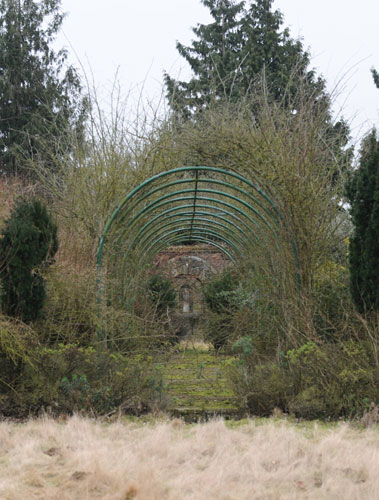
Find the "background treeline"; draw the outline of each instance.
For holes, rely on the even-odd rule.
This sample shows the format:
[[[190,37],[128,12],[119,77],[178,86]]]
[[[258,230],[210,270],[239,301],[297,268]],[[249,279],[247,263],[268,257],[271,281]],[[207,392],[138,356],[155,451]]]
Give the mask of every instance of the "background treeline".
[[[325,81],[311,69],[309,52],[283,28],[283,18],[269,0],[245,2],[202,0],[214,19],[212,23],[194,28],[196,39],[188,48],[178,42],[177,49],[190,65],[194,76],[186,83],[164,75],[168,107],[160,110],[141,105],[131,120],[128,104],[122,101],[115,85],[111,113],[104,111],[93,90],[83,87],[76,69],[65,66],[66,52],[55,53],[50,46],[63,21],[59,1],[0,1],[0,89],[1,251],[2,313],[0,325],[1,369],[1,412],[23,414],[48,406],[57,411],[84,409],[107,414],[118,407],[137,412],[164,404],[164,384],[153,358],[163,350],[170,349],[175,335],[166,307],[156,300],[157,293],[150,279],[129,284],[132,308],[107,304],[100,319],[97,315],[95,255],[107,219],[126,193],[151,175],[183,165],[209,165],[236,171],[259,186],[274,199],[284,217],[279,240],[265,234],[264,245],[255,248],[234,275],[221,277],[204,290],[209,310],[204,333],[215,348],[233,353],[237,361],[230,368],[230,379],[242,405],[256,414],[270,414],[275,407],[306,417],[350,416],[362,413],[378,402],[379,157],[377,132],[371,131],[362,143],[359,159],[354,163],[347,122],[332,113],[333,97],[327,93]],[[25,275],[16,276],[11,268],[20,254]],[[99,322],[107,327],[107,345],[97,337]],[[24,250],[26,228],[33,225],[36,233]],[[42,298],[29,314],[30,296]],[[47,250],[37,260],[43,241]],[[22,294],[15,286],[22,280]],[[176,301],[169,291],[171,307]]]

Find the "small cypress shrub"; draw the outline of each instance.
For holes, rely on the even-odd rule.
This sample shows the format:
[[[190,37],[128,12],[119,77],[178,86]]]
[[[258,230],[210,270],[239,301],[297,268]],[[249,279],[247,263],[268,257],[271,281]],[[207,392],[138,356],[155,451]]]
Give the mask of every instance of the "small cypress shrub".
[[[229,340],[232,329],[231,325],[233,316],[237,309],[236,296],[236,290],[238,286],[238,276],[229,270],[227,270],[204,286],[204,300],[210,311],[207,315],[204,328],[204,334],[205,340],[211,343],[216,350],[221,349],[226,346]]]
[[[168,311],[172,310],[176,307],[177,303],[177,295],[169,280],[161,276],[157,275],[154,275],[150,277],[148,284],[148,291],[151,301],[156,309],[158,315],[161,316]]]
[[[46,293],[43,278],[40,273],[42,267],[48,265],[58,248],[57,227],[53,222],[44,204],[36,199],[30,201],[22,200],[17,203],[5,225],[0,242],[1,262],[0,274],[1,282],[1,293],[0,297],[3,313],[9,316],[17,317],[26,323],[37,319],[43,306]]]

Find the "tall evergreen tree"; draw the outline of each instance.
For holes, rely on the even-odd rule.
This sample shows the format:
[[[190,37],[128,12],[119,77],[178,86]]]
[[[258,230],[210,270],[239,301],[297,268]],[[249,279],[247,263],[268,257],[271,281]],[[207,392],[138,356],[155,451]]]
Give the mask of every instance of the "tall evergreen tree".
[[[278,10],[273,10],[273,0],[255,0],[249,7],[241,20],[241,26],[243,38],[243,49],[241,54],[243,71],[243,87],[247,89],[252,79],[264,69],[266,74],[267,82],[270,92],[274,98],[279,100],[286,94],[296,93],[296,81],[292,81],[294,73],[308,81],[310,87],[317,97],[324,96],[325,90],[325,83],[323,79],[316,76],[314,71],[309,69],[310,61],[310,55],[304,49],[301,41],[292,39],[288,28],[282,29],[284,22],[282,13]]]
[[[240,20],[243,12],[244,2],[235,3],[230,0],[200,0],[209,10],[215,22],[208,25],[199,25],[192,29],[198,40],[193,41],[192,46],[187,47],[177,41],[176,47],[179,53],[189,64],[195,76],[189,82],[177,81],[165,74],[165,81],[168,99],[174,110],[188,117],[193,110],[197,111],[207,106],[213,100],[222,97],[238,97],[241,90],[236,83],[240,69],[239,62],[239,54],[242,48],[242,41],[240,27]]]
[[[52,49],[51,45],[62,24],[64,16],[60,11],[61,0],[0,0],[0,173],[25,174],[25,160],[33,156],[46,163],[54,156],[66,153],[70,148],[69,134],[74,130],[80,135],[83,131],[84,109],[84,102],[81,97],[81,89],[79,77],[74,68],[70,66],[64,71],[67,52],[63,49],[57,52]]]
[[[17,317],[26,322],[34,320],[39,316],[45,299],[44,281],[40,273],[41,266],[50,263],[58,248],[57,229],[44,205],[38,200],[27,201],[21,200],[14,208],[2,232],[0,243],[0,254],[1,302],[3,311],[6,315]]]
[[[189,82],[178,81],[165,74],[167,96],[173,110],[187,117],[205,108],[211,102],[226,98],[236,100],[247,94],[256,78],[265,71],[266,79],[271,95],[280,100],[284,95],[296,93],[295,81],[291,86],[294,70],[308,82],[310,88],[315,94],[315,99],[326,98],[325,85],[324,80],[315,76],[314,72],[308,69],[310,60],[309,55],[303,48],[301,41],[291,39],[288,29],[282,30],[283,16],[279,11],[272,9],[273,0],[255,0],[246,7],[246,1],[236,2],[232,0],[200,0],[209,10],[215,22],[205,25],[199,24],[193,31],[197,38],[188,48],[177,41],[177,48],[180,54],[189,63],[194,75]]]
[[[373,309],[379,311],[379,141],[375,128],[363,142],[359,167],[355,172],[347,186],[347,195],[351,205],[351,214],[354,227],[354,233],[350,241],[350,283],[352,298],[359,311],[363,312]]]

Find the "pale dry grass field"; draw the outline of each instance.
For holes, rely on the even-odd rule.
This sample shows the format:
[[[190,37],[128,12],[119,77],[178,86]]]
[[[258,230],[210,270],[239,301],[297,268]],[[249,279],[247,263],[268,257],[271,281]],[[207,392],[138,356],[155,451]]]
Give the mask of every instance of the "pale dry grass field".
[[[234,428],[228,428],[222,420],[188,426],[177,420],[150,424],[118,422],[107,424],[73,416],[63,423],[49,419],[33,420],[23,424],[0,422],[0,499],[5,500],[21,499],[60,500],[90,499],[127,500],[135,499],[146,500],[216,499],[220,500],[267,499],[379,499],[379,434],[377,430],[354,430],[346,423],[330,429],[315,427],[303,428],[286,423],[269,421],[263,424],[252,421]]]

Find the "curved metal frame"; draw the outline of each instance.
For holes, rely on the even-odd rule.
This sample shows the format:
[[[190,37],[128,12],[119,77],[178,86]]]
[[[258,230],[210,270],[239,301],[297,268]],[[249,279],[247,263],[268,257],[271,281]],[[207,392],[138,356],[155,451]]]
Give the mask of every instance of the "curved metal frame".
[[[170,245],[193,241],[209,244],[219,249],[229,259],[235,263],[242,259],[249,248],[255,245],[262,245],[260,235],[268,231],[278,240],[280,227],[284,222],[284,218],[274,201],[261,189],[249,180],[234,172],[214,167],[200,166],[189,166],[174,169],[158,174],[143,182],[129,193],[111,215],[102,234],[97,253],[97,274],[99,314],[102,300],[101,295],[102,261],[105,242],[109,239],[116,256],[123,254],[121,273],[122,291],[124,287],[124,278],[128,261],[133,253],[137,252],[139,256],[137,266]],[[299,267],[296,246],[292,237],[291,242],[299,282]],[[168,176],[173,176],[174,180],[160,183]],[[182,177],[188,173],[192,177]],[[101,328],[98,333],[101,340]],[[215,178],[216,174],[222,178]],[[182,189],[175,188],[182,185]],[[109,237],[113,234],[113,240]]]

